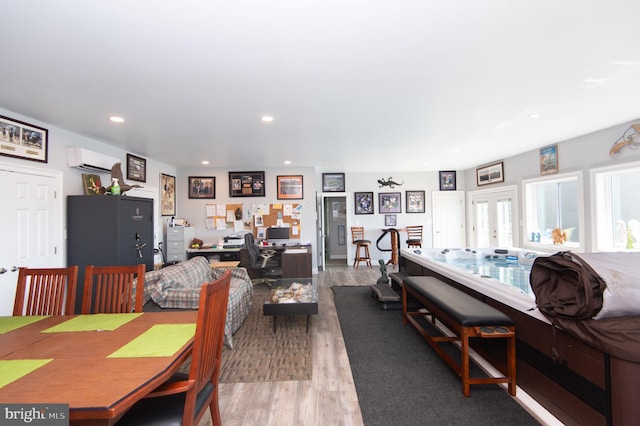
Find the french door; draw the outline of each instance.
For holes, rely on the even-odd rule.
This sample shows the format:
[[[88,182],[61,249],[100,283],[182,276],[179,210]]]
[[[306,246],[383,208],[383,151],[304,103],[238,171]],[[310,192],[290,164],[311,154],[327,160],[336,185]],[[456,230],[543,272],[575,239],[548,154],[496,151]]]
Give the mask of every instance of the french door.
[[[515,186],[497,190],[479,191],[469,192],[471,219],[470,229],[473,231],[471,237],[474,247],[512,247],[518,244],[517,231],[517,226],[514,227],[514,219],[517,220],[517,203]]]

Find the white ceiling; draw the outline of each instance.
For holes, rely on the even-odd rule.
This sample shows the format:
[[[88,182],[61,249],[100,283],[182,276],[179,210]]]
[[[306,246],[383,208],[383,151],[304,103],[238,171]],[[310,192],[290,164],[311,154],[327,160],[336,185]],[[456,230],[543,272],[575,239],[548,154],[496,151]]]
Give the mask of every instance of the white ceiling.
[[[291,167],[315,167],[320,171],[433,170],[464,169],[640,118],[640,0],[221,0],[142,1],[128,0],[4,0],[0,12],[0,107],[179,167],[200,167],[200,160],[210,160],[213,168],[258,169],[283,166],[284,159],[292,161]],[[125,117],[125,124],[115,125],[107,119],[115,114]],[[276,119],[268,125],[259,119],[267,113]],[[605,152],[615,141],[603,141]]]

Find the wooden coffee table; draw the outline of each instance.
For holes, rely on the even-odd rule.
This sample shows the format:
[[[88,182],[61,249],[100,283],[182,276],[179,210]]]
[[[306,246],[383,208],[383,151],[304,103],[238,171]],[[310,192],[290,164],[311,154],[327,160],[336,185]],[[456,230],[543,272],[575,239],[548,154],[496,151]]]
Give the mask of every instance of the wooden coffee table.
[[[318,297],[317,284],[315,278],[281,278],[276,281],[269,293],[268,297],[263,306],[263,312],[265,316],[272,315],[274,334],[276,330],[276,317],[288,315],[307,315],[306,330],[308,333],[310,319],[311,315],[318,314]]]

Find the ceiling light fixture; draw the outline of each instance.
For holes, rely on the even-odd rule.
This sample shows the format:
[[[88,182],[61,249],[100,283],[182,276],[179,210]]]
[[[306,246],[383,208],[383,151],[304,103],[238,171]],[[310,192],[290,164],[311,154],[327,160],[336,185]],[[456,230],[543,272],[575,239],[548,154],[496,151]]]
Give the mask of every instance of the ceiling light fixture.
[[[535,113],[530,113],[528,116],[528,118],[533,119],[539,118],[542,115],[539,113],[533,112]]]
[[[274,118],[271,116],[265,115],[267,116],[262,116],[261,120],[264,122],[268,123],[273,122]]]
[[[292,163],[290,160],[286,160],[285,159],[284,164],[289,165]]]
[[[123,117],[117,116],[111,116],[109,120],[115,123],[123,123],[125,121]]]
[[[632,124],[615,143],[614,143],[609,152],[610,157],[617,157],[624,146],[628,145],[630,149],[636,149],[640,144],[640,124]]]
[[[209,161],[205,160],[204,160],[200,163],[204,165],[209,165],[210,163]]]

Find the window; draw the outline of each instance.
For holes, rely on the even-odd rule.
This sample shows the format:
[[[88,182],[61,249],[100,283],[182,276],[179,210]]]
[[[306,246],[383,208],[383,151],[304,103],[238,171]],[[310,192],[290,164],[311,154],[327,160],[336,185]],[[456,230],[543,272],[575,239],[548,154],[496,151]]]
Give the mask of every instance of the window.
[[[525,197],[525,245],[537,248],[559,248],[554,242],[554,235],[556,243],[562,237],[562,246],[573,249],[584,247],[582,234],[583,212],[582,180],[580,174],[557,175],[552,179],[543,178],[523,181]]]
[[[593,170],[592,177],[594,197],[594,209],[593,214],[595,226],[595,249],[600,251],[621,250],[640,250],[640,163],[633,163],[620,166]]]

